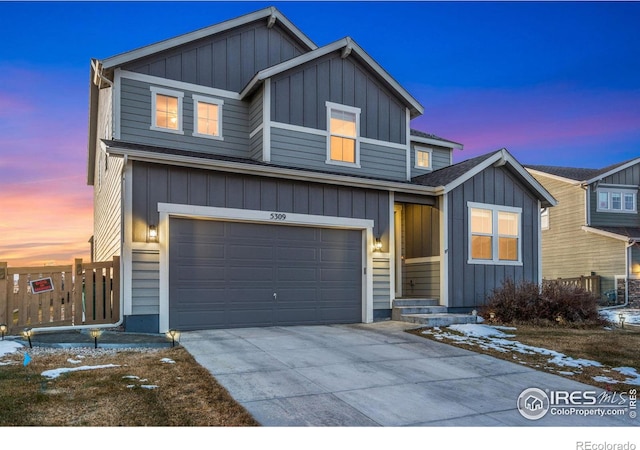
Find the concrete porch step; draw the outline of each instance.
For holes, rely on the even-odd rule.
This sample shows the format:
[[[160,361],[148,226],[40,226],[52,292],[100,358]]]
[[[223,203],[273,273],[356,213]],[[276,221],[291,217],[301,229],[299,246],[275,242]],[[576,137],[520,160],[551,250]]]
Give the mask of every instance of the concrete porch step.
[[[393,300],[393,307],[399,306],[397,307],[412,306],[438,306],[440,302],[436,299],[424,298],[397,298]]]
[[[447,326],[457,324],[477,323],[478,317],[467,314],[437,313],[435,314],[404,314],[400,320],[411,323],[422,325],[426,327]]]

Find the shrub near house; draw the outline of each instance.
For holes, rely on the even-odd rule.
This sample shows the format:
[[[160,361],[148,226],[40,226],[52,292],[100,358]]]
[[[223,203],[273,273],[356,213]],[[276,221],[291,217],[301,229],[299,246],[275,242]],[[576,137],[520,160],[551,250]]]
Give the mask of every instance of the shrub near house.
[[[496,289],[489,297],[486,305],[481,309],[480,313],[483,317],[490,318],[493,313],[494,320],[504,323],[523,322],[538,324],[551,323],[565,324],[565,323],[586,325],[593,324],[602,324],[602,319],[598,316],[597,299],[591,292],[579,287],[554,283],[544,283],[541,288],[537,283],[526,281],[516,282],[508,278],[500,288]]]

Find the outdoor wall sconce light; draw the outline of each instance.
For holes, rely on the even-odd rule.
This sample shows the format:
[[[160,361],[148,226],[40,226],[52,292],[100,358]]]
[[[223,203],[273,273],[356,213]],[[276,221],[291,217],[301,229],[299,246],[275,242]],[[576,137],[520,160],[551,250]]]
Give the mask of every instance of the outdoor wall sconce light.
[[[5,335],[7,331],[7,327],[8,328],[6,324],[2,323],[1,325],[0,323],[0,331],[2,338],[3,341],[5,336]]]
[[[94,340],[94,348],[97,349],[98,347],[98,337],[100,337],[102,333],[102,330],[98,329],[91,329],[89,333],[90,335]]]
[[[149,225],[148,234],[150,243],[151,242],[157,242],[158,238],[158,233],[157,226],[155,225]]]
[[[33,332],[31,328],[25,328],[22,333],[24,337],[28,339],[30,349],[31,348],[33,348],[32,345],[31,337],[33,336]]]
[[[626,319],[624,315],[620,314],[619,317],[620,324],[621,328],[624,328],[624,324],[625,320]]]
[[[382,242],[380,238],[378,237],[379,238],[375,238],[374,245],[374,249],[377,253],[378,252],[382,250]]]
[[[172,348],[173,346],[174,348],[176,339],[178,339],[180,334],[178,330],[174,329],[171,329],[166,332],[167,339],[168,338],[170,338],[172,341]]]

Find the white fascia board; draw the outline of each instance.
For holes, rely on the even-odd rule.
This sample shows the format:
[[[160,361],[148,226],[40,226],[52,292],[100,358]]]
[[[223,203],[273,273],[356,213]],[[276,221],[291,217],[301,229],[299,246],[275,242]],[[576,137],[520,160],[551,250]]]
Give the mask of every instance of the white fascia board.
[[[424,113],[424,107],[412,96],[354,41],[349,36],[332,43],[273,66],[262,70],[254,76],[240,93],[241,100],[252,92],[256,84],[266,79],[286,71],[338,50],[348,47],[352,48],[352,54],[355,53],[370,67],[394,90],[412,107],[412,117],[416,117]]]
[[[240,95],[235,92],[222,89],[209,87],[187,82],[180,81],[128,71],[120,69],[115,69],[116,79],[121,79],[123,78],[142,82],[154,85],[185,91],[212,96],[232,99],[236,100],[240,100]]]
[[[104,69],[110,69],[137,59],[203,38],[223,32],[263,18],[267,18],[273,15],[292,33],[302,42],[311,49],[316,49],[317,45],[313,42],[278,11],[273,7],[269,7],[264,9],[230,20],[175,37],[107,58],[101,61]]]
[[[290,59],[286,61],[264,69],[258,72],[248,83],[240,93],[240,99],[244,99],[248,94],[252,92],[256,84],[283,72],[296,67],[343,48],[348,44],[347,39],[344,38],[340,40]]]
[[[554,180],[566,183],[571,185],[578,186],[583,182],[575,180],[569,178],[563,177],[545,172],[524,167],[526,171],[533,175],[543,176]]]
[[[456,143],[451,141],[441,140],[433,138],[428,138],[419,136],[415,136],[411,135],[411,142],[426,144],[455,149],[463,150],[463,144]]]
[[[599,175],[595,177],[584,182],[586,184],[590,184],[597,181],[601,180],[613,174],[626,169],[632,166],[640,163],[640,158],[637,158],[621,166],[615,168],[605,173]]]
[[[603,236],[618,240],[629,243],[635,243],[640,242],[640,236],[635,237],[631,237],[594,228],[587,226],[582,226],[581,229],[586,232]]]
[[[137,150],[119,148],[116,146],[108,147],[111,155],[115,156],[126,157],[130,160],[197,168],[205,168],[228,172],[287,179],[318,182],[322,183],[382,190],[431,196],[439,194],[437,188],[391,181],[353,177],[346,175],[329,174],[295,169],[261,165],[257,165],[219,160],[207,160],[196,157],[163,154]]]
[[[523,178],[525,182],[529,184],[531,188],[537,192],[539,196],[547,202],[551,206],[557,205],[557,200],[530,174],[523,168],[517,160],[510,155],[506,149],[502,149],[452,182],[443,187],[445,192],[450,192],[457,187],[481,172],[490,166],[496,164],[500,166],[508,164]]]

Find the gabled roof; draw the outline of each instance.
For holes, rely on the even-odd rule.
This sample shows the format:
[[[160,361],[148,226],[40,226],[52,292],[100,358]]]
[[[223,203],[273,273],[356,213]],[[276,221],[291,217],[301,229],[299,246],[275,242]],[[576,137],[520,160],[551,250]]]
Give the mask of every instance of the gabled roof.
[[[410,132],[412,142],[422,143],[447,147],[454,149],[463,149],[463,144],[458,143],[450,140],[444,139],[433,134],[426,133],[415,129],[411,129]]]
[[[263,81],[286,71],[322,57],[328,54],[341,50],[343,58],[353,55],[357,55],[361,61],[371,69],[389,88],[400,96],[410,108],[412,118],[422,114],[424,110],[423,106],[410,94],[384,69],[372,58],[350,37],[346,37],[337,41],[264,69],[260,71],[254,76],[240,93],[240,99],[245,98],[253,92]]]
[[[511,170],[524,184],[528,185],[540,200],[543,207],[554,206],[558,203],[553,196],[534,178],[524,169],[524,167],[504,148],[495,152],[482,155],[432,172],[427,174],[415,177],[411,180],[417,184],[437,188],[446,193],[451,191],[487,168],[491,166],[508,166]]]
[[[168,39],[101,60],[102,67],[106,70],[122,65],[143,57],[175,47],[222,32],[259,20],[269,18],[270,24],[278,22],[298,40],[302,44],[310,50],[316,49],[317,45],[279,11],[275,7],[271,6],[254,12],[207,27],[172,38]]]
[[[597,169],[580,168],[540,165],[527,165],[526,168],[532,171],[550,175],[564,179],[568,181],[574,181],[583,184],[590,184],[601,179],[634,165],[640,163],[640,158],[634,158],[629,160],[614,164],[603,168]]]

